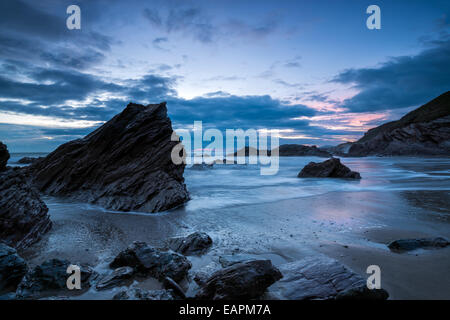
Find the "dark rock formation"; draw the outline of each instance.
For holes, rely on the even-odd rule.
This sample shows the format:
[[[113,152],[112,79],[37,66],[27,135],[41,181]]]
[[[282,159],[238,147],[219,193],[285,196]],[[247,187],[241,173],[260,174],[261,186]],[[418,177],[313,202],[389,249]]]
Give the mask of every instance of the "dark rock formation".
[[[139,272],[156,278],[162,280],[166,277],[169,277],[177,281],[184,279],[192,265],[186,257],[178,253],[171,251],[161,251],[148,245],[144,242],[134,242],[130,247],[119,253],[111,263],[109,267],[116,268],[126,266],[132,267]]]
[[[320,149],[315,146],[310,146],[294,144],[285,144],[278,147],[276,151],[278,151],[278,156],[308,156],[327,157],[331,157],[331,154],[329,152]],[[270,156],[275,149],[266,151],[267,150],[259,150],[252,147],[247,146],[239,150],[233,154],[228,155],[231,156],[256,156],[260,154]]]
[[[214,163],[209,164],[205,163],[195,163],[189,168],[192,170],[201,170],[212,169],[214,165]]]
[[[34,181],[37,187],[45,194],[70,197],[82,201],[98,204],[108,209],[126,211],[155,212],[171,209],[186,202],[189,198],[183,178],[184,165],[175,165],[172,161],[171,156],[172,148],[180,142],[171,141],[172,129],[171,122],[167,115],[166,103],[145,106],[130,103],[122,112],[84,138],[72,141],[62,145],[44,159],[35,163],[28,167],[35,177]]]
[[[389,156],[398,155],[450,155],[450,90],[417,109],[407,114],[399,120],[387,123],[375,128],[369,130],[361,139],[354,143],[349,150],[348,155],[353,156],[385,155]]]
[[[2,171],[6,169],[6,165],[10,157],[10,155],[8,151],[7,146],[0,141],[0,171]]]
[[[45,158],[43,157],[23,157],[16,162],[19,164],[31,164],[41,160]]]
[[[127,267],[121,267],[114,270],[111,274],[107,275],[100,279],[96,286],[97,291],[98,290],[103,290],[107,289],[121,285],[126,282],[132,277],[134,273],[134,269],[126,266]]]
[[[113,300],[175,300],[172,290],[145,290],[137,288],[133,288],[131,289],[123,290],[114,295]]]
[[[332,147],[322,148],[333,155],[338,156],[342,156],[344,157],[348,155],[349,150],[353,144],[352,142],[346,142]]]
[[[62,290],[67,290],[67,279],[71,275],[67,274],[67,269],[71,264],[68,260],[55,259],[51,259],[37,266],[32,270],[27,273],[20,283],[16,292],[17,298],[22,299],[34,299],[49,295]],[[94,272],[90,267],[80,266],[81,272],[81,284],[82,288],[89,287],[91,278],[96,274]]]
[[[203,232],[196,232],[185,237],[172,238],[167,241],[167,247],[176,252],[180,253],[184,255],[198,255],[202,254],[209,249],[212,245],[212,240],[209,235]]]
[[[50,230],[52,224],[47,213],[48,209],[44,202],[40,198],[38,192],[33,188],[28,177],[18,168],[15,168],[0,172],[0,239],[10,246],[20,249],[27,247],[40,239],[43,234]]]
[[[267,150],[259,150],[255,148],[247,146],[245,146],[245,147],[231,154],[227,155],[229,157],[234,157],[238,156],[239,157],[258,156],[260,152],[267,153]]]
[[[326,178],[324,177],[337,178],[342,178],[361,179],[360,173],[352,171],[347,167],[341,163],[339,158],[332,158],[320,163],[311,162],[302,169],[298,176],[300,178],[317,177]]]
[[[409,251],[418,249],[423,248],[423,249],[442,248],[449,246],[450,242],[446,239],[442,237],[437,237],[435,238],[430,238],[408,239],[404,239],[396,240],[388,244],[389,248],[394,251]]]
[[[218,271],[213,274],[202,286],[196,296],[197,299],[206,300],[225,300],[252,299],[260,297],[270,285],[283,277],[278,269],[273,266],[270,260],[255,260],[236,264]]]
[[[269,293],[279,299],[292,300],[310,300],[314,299],[321,300],[333,299],[337,298],[344,299],[348,298],[357,299],[387,299],[388,295],[386,291],[381,289],[366,290],[366,280],[335,260],[324,256],[315,256],[279,266],[283,275],[282,279],[269,288]]]
[[[325,157],[327,158],[332,156],[329,152],[320,149],[315,146],[311,146],[292,144],[285,144],[280,146],[279,147],[279,156],[309,156]]]
[[[14,248],[8,246],[0,242],[0,292],[4,290],[11,290],[15,291],[18,285],[27,272],[27,265],[24,259],[19,256]]]

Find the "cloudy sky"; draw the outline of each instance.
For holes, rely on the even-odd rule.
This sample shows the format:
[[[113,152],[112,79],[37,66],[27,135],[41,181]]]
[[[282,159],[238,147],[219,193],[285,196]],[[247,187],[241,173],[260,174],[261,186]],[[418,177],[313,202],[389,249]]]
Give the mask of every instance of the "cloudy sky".
[[[281,143],[332,145],[359,138],[367,129],[398,117],[450,89],[450,2],[446,0],[417,1],[413,0],[367,1],[363,0],[327,1],[180,0],[144,1],[2,0],[0,4],[0,140],[4,141],[12,152],[37,151],[50,151],[66,141],[82,137],[123,109],[128,102],[147,103],[167,102],[174,128],[190,128],[195,120],[202,120],[205,127],[254,129],[271,128],[281,129]],[[66,7],[76,3],[81,9],[81,30],[68,30],[66,26]],[[366,26],[366,7],[376,3],[381,9],[381,30],[369,30]]]

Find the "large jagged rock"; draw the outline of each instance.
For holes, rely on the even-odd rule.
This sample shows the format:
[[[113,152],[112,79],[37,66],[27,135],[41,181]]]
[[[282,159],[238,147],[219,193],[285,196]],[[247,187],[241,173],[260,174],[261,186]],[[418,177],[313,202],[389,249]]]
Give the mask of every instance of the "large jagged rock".
[[[10,157],[10,155],[8,151],[7,146],[0,141],[0,171],[2,171],[6,169],[6,165]]]
[[[18,285],[21,281],[27,271],[27,265],[24,259],[20,257],[15,249],[4,244],[0,242],[0,292],[4,290],[10,289],[15,291]]]
[[[110,268],[117,268],[127,266],[132,267],[136,271],[153,277],[162,280],[166,277],[170,277],[176,281],[181,281],[187,276],[188,272],[192,265],[186,257],[178,253],[171,251],[161,251],[148,245],[144,242],[140,242],[136,241],[129,247],[118,254],[110,264]]]
[[[220,270],[214,273],[202,286],[196,296],[197,299],[204,300],[225,300],[252,299],[260,297],[270,285],[283,277],[278,269],[273,266],[270,260],[254,260],[235,264],[231,266]]]
[[[298,175],[299,178],[318,177],[323,178],[327,177],[334,178],[340,178],[361,179],[360,173],[352,171],[347,167],[341,163],[339,158],[332,158],[320,163],[311,162],[302,169]]]
[[[212,246],[213,242],[209,235],[203,232],[195,232],[185,237],[181,237],[173,238],[167,240],[167,247],[176,252],[180,253],[184,255],[200,255],[204,253]]]
[[[274,298],[286,300],[319,300],[342,299],[359,299],[384,300],[388,298],[388,293],[383,289],[375,289],[369,290],[366,284],[366,280],[337,261],[333,259],[323,256],[314,256],[297,261],[285,264],[280,266],[280,270],[283,274],[283,278],[269,288],[269,294]]]
[[[387,123],[375,128],[371,129],[365,134],[363,138],[352,144],[348,152],[348,156],[358,156],[381,155],[391,156],[396,155],[450,155],[450,90],[417,109],[407,114],[399,120]]]
[[[44,159],[32,164],[28,169],[33,173],[36,186],[45,194],[63,196],[100,205],[108,209],[124,211],[157,212],[167,210],[182,204],[189,199],[183,176],[184,164],[176,165],[172,162],[171,156],[172,148],[180,142],[171,141],[172,129],[171,122],[167,115],[166,102],[145,106],[131,103],[119,114],[84,138],[72,141],[62,145]]]
[[[15,168],[0,172],[0,238],[8,245],[22,250],[40,239],[43,234],[50,230],[52,223],[50,220],[47,207],[31,184],[30,178],[19,169]]]

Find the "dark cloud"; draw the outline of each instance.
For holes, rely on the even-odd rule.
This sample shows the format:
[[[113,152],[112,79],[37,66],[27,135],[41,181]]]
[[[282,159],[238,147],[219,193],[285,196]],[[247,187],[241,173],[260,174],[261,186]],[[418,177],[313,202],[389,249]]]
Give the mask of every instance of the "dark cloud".
[[[224,26],[228,34],[235,36],[239,36],[249,38],[254,38],[258,39],[266,37],[276,31],[279,23],[277,19],[272,18],[268,18],[256,24],[250,24],[245,21],[233,18],[228,21]]]
[[[243,80],[247,79],[245,77],[237,76],[215,76],[206,79],[203,81],[236,81]]]
[[[214,21],[207,13],[200,9],[195,7],[189,7],[171,6],[166,4],[163,9],[147,8],[143,9],[143,15],[152,27],[156,28],[168,34],[177,32],[193,38],[203,43],[210,43],[220,38],[230,38],[259,39],[264,38],[273,33],[278,29],[280,17],[276,15],[270,15],[262,19],[258,22],[252,23],[236,18],[230,18],[223,22]],[[159,46],[159,43],[153,42],[153,45]],[[164,36],[157,39],[166,39]]]
[[[172,88],[175,84],[177,78],[172,78],[149,74],[139,79],[126,80],[119,84],[105,81],[96,76],[72,70],[52,69],[35,67],[19,61],[7,60],[0,67],[1,74],[0,79],[0,96],[3,100],[0,104],[0,110],[25,114],[56,117],[65,119],[84,120],[107,120],[117,113],[121,111],[130,100],[140,103],[148,103],[161,100],[176,93]],[[67,105],[68,100],[83,103],[88,97],[90,101],[88,106],[78,106],[74,107]],[[103,93],[124,96],[120,99],[112,98],[99,100],[98,96]],[[17,78],[18,74],[23,78]]]
[[[301,84],[297,83],[290,83],[285,81],[281,79],[276,79],[272,81],[275,83],[281,85],[285,87],[291,88],[295,88],[299,89],[303,86]]]
[[[162,47],[161,45],[168,42],[168,38],[166,37],[157,37],[159,38],[155,38],[152,42],[153,46],[157,49],[165,51],[170,51],[167,49]]]
[[[30,63],[82,70],[97,64],[105,59],[104,53],[110,50],[111,46],[114,42],[111,38],[84,26],[82,30],[68,30],[66,26],[65,14],[57,15],[42,10],[43,6],[39,6],[31,2],[17,0],[0,2],[0,59],[21,59]]]
[[[58,17],[41,11],[34,6],[26,2],[18,0],[13,1],[0,1],[0,30],[13,30],[17,32],[46,39],[55,40],[61,39],[68,31],[65,27],[65,21],[62,17]]]
[[[284,65],[284,67],[289,68],[299,68],[301,67],[300,63],[295,61],[290,61],[292,62],[286,62]]]
[[[267,95],[263,96],[236,96],[227,94],[223,92],[212,93],[205,97],[198,97],[190,100],[178,99],[168,99],[169,112],[174,123],[178,125],[192,125],[194,121],[202,121],[207,125],[216,127],[220,129],[229,128],[303,128],[309,123],[306,121],[293,120],[293,118],[304,116],[311,116],[315,114],[315,111],[303,105],[287,105],[283,103],[278,99],[274,99]]]
[[[353,112],[361,112],[385,110],[389,110],[421,105],[450,89],[450,73],[444,70],[450,70],[450,39],[446,38],[427,43],[429,47],[417,55],[411,56],[394,57],[377,67],[373,68],[349,69],[337,75],[332,81],[343,84],[351,84],[360,92],[353,97],[344,101],[342,106]]]
[[[197,40],[204,43],[208,43],[212,42],[215,31],[209,17],[206,16],[200,9],[194,8],[182,8],[174,7],[169,9],[166,14],[155,9],[146,8],[143,12],[144,17],[146,18],[153,27],[161,29],[167,33],[182,32],[187,35],[193,36]]]

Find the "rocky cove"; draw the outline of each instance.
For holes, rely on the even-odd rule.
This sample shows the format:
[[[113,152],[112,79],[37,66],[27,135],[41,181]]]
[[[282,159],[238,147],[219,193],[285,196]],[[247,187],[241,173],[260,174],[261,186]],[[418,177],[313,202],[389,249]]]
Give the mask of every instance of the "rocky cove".
[[[439,280],[448,264],[448,193],[448,159],[344,159],[351,170],[334,161],[311,157],[295,157],[282,159],[280,175],[268,178],[257,175],[258,167],[235,165],[217,165],[201,170],[174,166],[166,156],[171,144],[165,144],[172,132],[164,104],[145,106],[130,104],[123,113],[86,137],[66,144],[25,168],[3,168],[2,183],[20,186],[20,192],[7,185],[1,185],[5,195],[25,194],[25,200],[34,199],[35,223],[23,227],[17,237],[6,237],[8,246],[3,246],[1,255],[6,267],[12,262],[16,276],[7,298],[156,299],[249,299],[254,298],[305,299],[388,298],[414,297],[417,288],[406,280],[413,272],[422,273],[420,278],[437,285],[436,295],[446,296],[445,281]],[[368,291],[365,285],[366,267],[374,264],[381,264],[386,290]],[[82,292],[67,291],[65,268],[68,263],[82,266],[84,284]],[[388,246],[392,241],[420,238],[406,254],[391,251]],[[432,275],[422,269],[436,259],[443,261]],[[7,201],[11,213],[22,200],[22,195]],[[424,188],[442,196],[436,198],[427,193]],[[338,172],[344,178],[357,178],[360,172],[363,179],[339,179]],[[1,231],[12,229],[5,223]],[[6,268],[3,274],[10,275],[11,269]],[[298,174],[303,167],[308,174]],[[431,240],[442,235],[444,240]],[[402,276],[398,266],[404,267]]]

